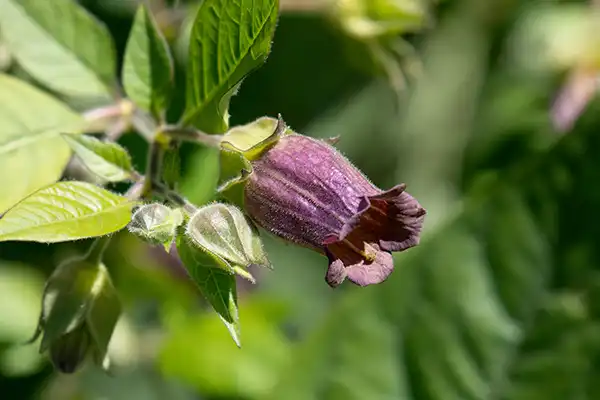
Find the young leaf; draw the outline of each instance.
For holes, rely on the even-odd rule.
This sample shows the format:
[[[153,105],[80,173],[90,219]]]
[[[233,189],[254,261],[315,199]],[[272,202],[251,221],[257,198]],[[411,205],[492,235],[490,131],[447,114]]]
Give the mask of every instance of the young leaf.
[[[0,186],[2,194],[0,198],[0,214],[22,199],[37,190],[54,182],[59,179],[70,157],[69,147],[60,136],[60,132],[77,132],[81,130],[84,122],[79,116],[62,103],[24,82],[9,76],[0,74],[0,172]]]
[[[115,143],[104,142],[92,136],[84,135],[62,134],[64,139],[89,170],[103,179],[110,182],[117,182],[126,180],[131,178],[132,166],[130,157],[126,149]]]
[[[270,50],[272,37],[276,26],[279,4],[279,0],[242,0],[236,1],[214,0],[205,0],[199,8],[192,31],[190,41],[186,111],[184,117],[184,123],[192,124],[209,133],[221,133],[227,130],[229,117],[228,108],[231,97],[245,76],[263,64]]]
[[[4,40],[19,65],[35,78],[53,90],[72,98],[99,99],[108,99],[115,81],[115,72],[116,66],[114,45],[108,30],[82,7],[72,0],[41,1],[37,0],[0,0],[0,23]]]
[[[59,182],[38,191],[23,200],[6,212],[0,220],[0,241],[32,241],[50,243],[75,240],[109,234],[124,228],[130,220],[133,202],[126,198],[115,194],[89,183],[75,182]]]
[[[181,235],[177,237],[177,251],[182,261],[191,277],[201,292],[219,315],[229,331],[237,346],[241,346],[240,341],[239,322],[237,301],[236,280],[235,275],[224,270],[221,265],[222,261],[210,255],[189,242],[185,236]]]
[[[141,108],[152,113],[156,118],[160,117],[167,105],[173,82],[173,62],[166,41],[157,27],[155,22],[145,6],[141,5],[138,9],[126,48],[123,73],[123,83],[128,96]]]

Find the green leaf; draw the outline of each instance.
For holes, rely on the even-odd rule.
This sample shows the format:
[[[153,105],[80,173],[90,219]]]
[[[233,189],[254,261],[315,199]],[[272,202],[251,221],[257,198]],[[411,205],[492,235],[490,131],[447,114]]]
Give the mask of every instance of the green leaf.
[[[59,179],[70,157],[70,148],[60,136],[60,132],[78,132],[82,129],[84,122],[79,116],[62,103],[24,82],[0,73],[0,172],[0,187],[2,191],[0,198],[0,214],[31,193]]]
[[[177,247],[178,253],[183,263],[191,277],[201,292],[218,314],[228,330],[237,346],[241,346],[237,300],[236,279],[234,274],[225,270],[223,266],[225,262],[205,252],[197,247],[187,239],[183,234],[177,237]]]
[[[245,269],[252,265],[265,266],[270,266],[267,256],[255,227],[249,222],[240,209],[234,206],[221,203],[215,203],[199,209],[190,219],[186,228],[186,235],[198,246],[205,251],[215,255],[226,262],[242,268]],[[250,276],[246,272],[245,277]],[[244,272],[239,270],[235,271]]]
[[[155,21],[145,5],[141,5],[138,9],[126,48],[123,70],[123,84],[127,94],[139,107],[152,113],[159,120],[167,107],[173,84],[173,62],[166,41],[157,27]]]
[[[108,29],[73,0],[40,1],[36,0],[0,0],[0,23],[4,40],[19,65],[36,79],[51,89],[70,98],[92,100],[100,99],[105,100],[109,99],[116,83],[116,66],[114,45]]]
[[[130,157],[126,149],[116,143],[104,142],[92,136],[86,135],[63,134],[62,136],[87,168],[102,179],[109,182],[117,182],[127,180],[131,178],[132,166]]]
[[[128,226],[128,230],[143,240],[152,244],[163,244],[168,252],[171,244],[175,238],[177,229],[183,222],[183,215],[181,209],[172,209],[162,204],[156,203],[142,206],[136,210]]]
[[[268,55],[277,20],[279,4],[279,0],[241,0],[237,1],[215,0],[206,0],[200,5],[192,31],[190,41],[186,111],[184,117],[185,123],[194,125],[200,129],[210,133],[222,133],[227,130],[229,117],[228,110],[230,99],[245,76],[263,64]]]
[[[73,181],[74,182],[59,182],[38,191],[23,200],[6,212],[0,220],[0,241],[32,241],[48,243],[76,240],[86,238],[106,235],[117,231],[123,228],[129,223],[131,216],[131,209],[134,203],[130,200],[89,183]]]

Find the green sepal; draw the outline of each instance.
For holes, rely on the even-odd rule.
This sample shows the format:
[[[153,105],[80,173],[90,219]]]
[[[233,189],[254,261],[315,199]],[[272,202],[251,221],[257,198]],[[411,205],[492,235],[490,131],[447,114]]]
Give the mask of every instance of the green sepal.
[[[223,137],[220,150],[220,171],[217,192],[223,198],[242,208],[244,204],[243,197],[243,185],[245,181],[252,172],[251,162],[259,158],[272,147],[284,136],[294,133],[281,118],[277,119],[268,117],[261,117],[251,123],[230,129]]]

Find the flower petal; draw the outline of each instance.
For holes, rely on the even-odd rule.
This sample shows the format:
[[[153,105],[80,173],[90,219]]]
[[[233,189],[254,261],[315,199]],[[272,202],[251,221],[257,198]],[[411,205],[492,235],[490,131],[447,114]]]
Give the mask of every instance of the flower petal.
[[[342,239],[351,233],[359,236],[366,242],[378,243],[381,249],[390,252],[405,250],[418,244],[424,218],[426,212],[414,198],[405,191],[406,185],[400,184],[391,189],[376,195],[363,197],[357,214],[343,228],[340,237]]]
[[[375,260],[369,263],[364,261],[346,268],[348,279],[359,286],[364,286],[381,283],[385,281],[393,271],[394,267],[392,255],[388,252],[384,251],[378,251]]]
[[[343,242],[338,242],[327,249],[327,255],[330,259],[329,268],[325,277],[327,284],[332,287],[337,287],[347,278],[352,282],[359,286],[375,285],[384,281],[388,278],[394,269],[394,260],[389,252],[378,249],[377,245],[364,244],[368,252],[374,255],[373,260],[367,260],[357,255],[351,248],[343,246]]]
[[[359,243],[350,236],[340,241],[336,240],[332,237],[327,241],[326,253],[330,261],[329,267],[326,276],[326,281],[331,287],[335,287],[339,285],[347,278],[354,283],[360,286],[364,286],[381,283],[387,279],[394,269],[393,259],[390,253],[379,248],[378,244],[372,243]]]

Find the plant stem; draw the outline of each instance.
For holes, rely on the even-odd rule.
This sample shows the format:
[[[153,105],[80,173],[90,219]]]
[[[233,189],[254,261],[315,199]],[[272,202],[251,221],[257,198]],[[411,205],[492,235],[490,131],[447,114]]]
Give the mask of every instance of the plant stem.
[[[108,236],[104,236],[96,238],[87,253],[86,258],[90,262],[97,263],[101,262],[103,255],[111,240],[111,236],[107,235]]]
[[[211,147],[219,148],[223,135],[211,135],[201,131],[191,128],[184,128],[172,125],[168,125],[161,128],[161,132],[172,139],[189,142],[202,144]]]
[[[181,207],[190,214],[194,214],[197,209],[197,207],[191,203],[186,199],[175,191],[172,190],[167,187],[159,182],[153,182],[151,186],[153,191],[167,200],[176,205]]]
[[[124,195],[126,197],[131,200],[136,200],[140,199],[143,193],[145,184],[145,177],[141,176],[140,174],[136,173],[135,178],[136,181],[134,183],[127,191]]]

